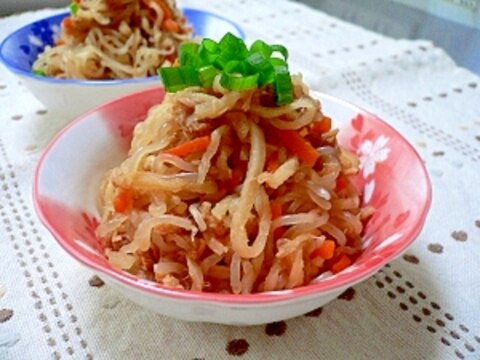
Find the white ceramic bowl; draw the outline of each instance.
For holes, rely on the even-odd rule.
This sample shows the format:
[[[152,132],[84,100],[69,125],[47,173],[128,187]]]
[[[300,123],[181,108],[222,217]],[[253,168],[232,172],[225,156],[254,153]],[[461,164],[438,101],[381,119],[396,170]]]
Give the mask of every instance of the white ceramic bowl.
[[[405,139],[391,127],[376,117],[348,103],[323,94],[314,95],[321,100],[323,111],[334,119],[334,124],[340,128],[340,143],[359,154],[363,168],[355,182],[363,191],[364,202],[375,207],[376,211],[366,228],[363,238],[363,253],[353,265],[335,275],[323,278],[296,289],[245,295],[221,294],[171,289],[117,270],[109,265],[95,236],[98,213],[95,207],[96,192],[100,178],[105,171],[119,164],[126,156],[133,127],[145,117],[150,107],[161,102],[164,96],[164,89],[156,88],[133,94],[99,107],[76,119],[53,139],[40,159],[34,178],[34,202],[39,217],[65,251],[65,264],[72,257],[95,272],[111,286],[133,301],[159,313],[185,320],[241,325],[261,324],[291,318],[310,311],[329,302],[348,288],[368,278],[383,266],[404,252],[412,243],[424,224],[431,200],[431,186],[423,162]]]
[[[121,80],[90,81],[76,80],[64,80],[38,76],[31,72],[31,68],[38,55],[48,45],[52,45],[59,30],[62,19],[70,13],[62,13],[36,21],[17,30],[7,36],[0,46],[0,61],[12,72],[18,76],[33,94],[50,112],[71,118],[107,101],[112,100],[120,96],[143,89],[157,86],[162,83],[158,76]],[[202,10],[186,8],[181,10],[194,30],[194,36],[206,37],[219,40],[227,31],[244,39],[244,34],[241,28],[230,20]]]

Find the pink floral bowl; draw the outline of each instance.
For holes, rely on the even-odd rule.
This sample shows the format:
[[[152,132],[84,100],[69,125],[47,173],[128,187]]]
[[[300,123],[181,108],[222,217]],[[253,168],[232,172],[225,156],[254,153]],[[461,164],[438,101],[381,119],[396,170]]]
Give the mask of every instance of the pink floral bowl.
[[[358,154],[361,161],[361,171],[356,181],[363,194],[363,202],[375,207],[376,211],[366,227],[363,239],[363,253],[351,266],[335,275],[319,278],[307,285],[295,289],[246,295],[221,294],[171,289],[117,270],[109,265],[95,236],[98,214],[95,206],[96,192],[101,177],[106,170],[117,165],[125,158],[134,125],[145,117],[150,107],[161,102],[164,96],[164,89],[153,88],[118,99],[97,108],[76,119],[55,137],[45,150],[36,169],[33,187],[35,207],[41,220],[67,254],[97,274],[111,286],[133,301],[156,312],[183,320],[209,322],[236,325],[253,325],[288,319],[310,311],[331,301],[348,288],[370,277],[383,266],[403,253],[413,242],[423,227],[431,202],[431,184],[422,160],[410,144],[395,130],[377,117],[343,101],[324,94],[314,94],[322,103],[324,112],[334,119],[335,126],[340,128],[340,143]]]

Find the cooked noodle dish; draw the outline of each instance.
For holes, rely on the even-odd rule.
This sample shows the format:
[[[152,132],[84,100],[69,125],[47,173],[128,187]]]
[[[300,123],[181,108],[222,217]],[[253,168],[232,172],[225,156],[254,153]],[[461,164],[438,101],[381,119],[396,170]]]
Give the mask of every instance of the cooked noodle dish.
[[[374,209],[361,206],[361,197],[352,180],[359,170],[359,162],[355,154],[341,147],[337,141],[337,130],[328,115],[323,113],[320,102],[312,97],[300,75],[291,75],[288,66],[288,52],[285,47],[256,40],[249,47],[241,40],[228,32],[219,42],[204,38],[201,43],[188,42],[180,46],[178,63],[171,67],[162,67],[159,72],[167,92],[163,101],[149,110],[147,118],[136,126],[127,159],[105,174],[98,192],[98,207],[102,218],[97,233],[109,262],[114,267],[170,288],[223,293],[244,294],[289,289],[305,285],[317,278],[342,272],[360,256],[362,231]]]
[[[178,48],[181,43],[191,38],[192,29],[186,24],[186,19],[176,5],[175,0],[74,0],[70,6],[71,14],[63,19],[59,35],[54,46],[47,46],[44,51],[33,64],[32,71],[39,75],[64,79],[99,80],[124,79],[150,76],[155,75],[158,67],[171,64],[176,60]]]

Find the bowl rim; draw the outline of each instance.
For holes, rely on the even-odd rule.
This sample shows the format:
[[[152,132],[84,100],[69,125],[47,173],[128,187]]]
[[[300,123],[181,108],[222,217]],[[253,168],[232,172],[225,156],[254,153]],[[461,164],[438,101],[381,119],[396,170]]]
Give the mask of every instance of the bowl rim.
[[[432,187],[430,178],[424,162],[412,144],[390,125],[379,117],[360,107],[331,95],[316,91],[310,92],[314,96],[321,97],[353,109],[358,113],[364,114],[380,122],[392,131],[405,146],[410,149],[412,156],[423,175],[419,180],[424,184],[426,190],[424,203],[415,223],[403,236],[406,240],[393,252],[388,257],[384,257],[372,266],[363,267],[357,271],[348,272],[339,277],[329,277],[316,282],[292,289],[249,294],[226,294],[177,289],[172,289],[161,285],[103,265],[77,252],[73,245],[65,241],[56,229],[49,222],[41,206],[39,182],[45,160],[62,136],[83,121],[104,108],[114,106],[128,99],[159,91],[165,91],[161,85],[152,88],[139,91],[120,97],[94,108],[75,119],[55,135],[43,151],[35,168],[33,180],[33,204],[39,218],[48,231],[52,234],[56,241],[69,255],[88,268],[101,276],[105,276],[122,285],[150,295],[177,301],[190,301],[228,305],[233,305],[245,307],[259,305],[273,304],[314,297],[320,294],[325,295],[340,291],[370,277],[382,267],[395,259],[407,250],[413,243],[423,228],[432,203]]]
[[[48,20],[56,20],[57,17],[62,19],[71,13],[68,11],[61,10],[60,12],[41,18],[24,25],[7,35],[0,44],[0,62],[4,64],[11,72],[31,79],[36,81],[53,84],[75,85],[84,86],[94,86],[96,87],[122,85],[130,85],[156,82],[160,81],[158,75],[139,78],[104,80],[89,80],[67,79],[60,79],[52,77],[40,76],[28,71],[21,69],[11,62],[9,58],[4,55],[4,48],[9,41],[15,36],[20,33],[40,22]],[[180,7],[183,12],[189,12],[206,15],[229,23],[238,33],[242,39],[246,39],[245,31],[239,25],[228,18],[218,14],[194,7]]]

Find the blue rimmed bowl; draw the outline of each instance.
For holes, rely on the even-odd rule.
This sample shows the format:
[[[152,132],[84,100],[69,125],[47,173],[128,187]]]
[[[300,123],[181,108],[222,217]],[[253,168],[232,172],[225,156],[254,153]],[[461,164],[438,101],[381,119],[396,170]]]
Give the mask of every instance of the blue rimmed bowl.
[[[0,60],[12,73],[16,74],[39,101],[51,112],[68,117],[74,117],[100,104],[129,93],[159,85],[161,80],[156,76],[121,80],[98,80],[94,81],[82,80],[67,80],[38,76],[32,73],[32,64],[47,45],[52,45],[60,29],[61,21],[70,13],[64,12],[31,23],[13,32],[7,36],[0,46]],[[194,29],[193,35],[219,40],[227,31],[239,37],[245,38],[244,32],[238,25],[227,19],[212,13],[197,9],[183,8],[182,10],[188,22]]]

